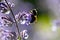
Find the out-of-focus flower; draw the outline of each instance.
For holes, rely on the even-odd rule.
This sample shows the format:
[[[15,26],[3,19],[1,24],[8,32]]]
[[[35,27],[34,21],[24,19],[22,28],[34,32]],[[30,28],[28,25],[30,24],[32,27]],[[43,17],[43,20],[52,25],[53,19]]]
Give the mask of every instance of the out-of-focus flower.
[[[4,21],[1,23],[5,26],[12,26],[13,22],[14,23],[12,19],[9,17],[5,16],[0,18]]]
[[[52,27],[52,31],[56,31],[57,29],[56,25],[53,25]]]
[[[29,31],[26,30],[24,30],[20,32],[20,35],[22,39],[28,39],[29,36],[27,32]]]
[[[52,24],[52,31],[57,31],[57,28],[60,27],[60,20],[54,20]]]

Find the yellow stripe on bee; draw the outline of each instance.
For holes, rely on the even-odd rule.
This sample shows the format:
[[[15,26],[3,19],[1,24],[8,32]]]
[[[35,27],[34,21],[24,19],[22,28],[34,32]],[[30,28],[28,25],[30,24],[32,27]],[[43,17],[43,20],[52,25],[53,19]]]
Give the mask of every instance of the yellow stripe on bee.
[[[35,22],[37,22],[37,16],[34,17],[36,18]]]

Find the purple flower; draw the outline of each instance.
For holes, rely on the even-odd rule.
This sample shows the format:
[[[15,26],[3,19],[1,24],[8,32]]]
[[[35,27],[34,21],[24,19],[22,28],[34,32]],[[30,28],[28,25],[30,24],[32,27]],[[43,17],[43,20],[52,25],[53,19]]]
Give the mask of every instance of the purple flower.
[[[2,2],[0,2],[0,12],[5,14],[9,14],[10,12],[10,11],[6,3]],[[13,3],[8,2],[9,6],[12,8],[16,5]]]
[[[8,2],[8,3],[11,8],[15,7],[15,4],[13,3]]]
[[[17,22],[19,23],[19,22],[24,25],[24,24],[29,25],[31,23],[35,22],[37,14],[37,12],[35,8],[34,10],[30,10],[32,11],[30,12],[23,11],[18,13],[15,17]]]
[[[28,25],[30,24],[31,16],[28,12],[22,11],[24,12],[19,12],[15,17],[17,22],[21,22],[19,23]]]
[[[24,30],[20,32],[20,34],[21,38],[26,39],[28,39],[29,36],[27,32],[29,31],[26,30]]]
[[[21,14],[20,16],[21,12],[19,12],[19,13],[15,15],[15,20],[16,18],[17,23],[19,23],[20,19]]]
[[[1,2],[0,3],[0,12],[5,14],[9,14],[10,12],[7,5],[5,3]]]
[[[16,40],[16,33],[14,32],[8,31],[10,30],[5,30],[4,28],[0,28],[0,32],[1,36],[0,34],[1,40],[12,40],[10,39],[15,40]]]
[[[2,24],[5,26],[12,26],[13,22],[14,23],[12,19],[10,17],[4,16],[0,18],[4,21],[3,22]]]

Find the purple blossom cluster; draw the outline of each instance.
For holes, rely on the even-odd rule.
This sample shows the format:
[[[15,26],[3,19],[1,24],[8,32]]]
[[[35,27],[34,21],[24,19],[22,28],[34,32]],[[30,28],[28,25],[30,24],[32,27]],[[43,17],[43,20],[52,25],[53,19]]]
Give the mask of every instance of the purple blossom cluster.
[[[29,11],[29,12],[23,11],[18,13],[18,14],[14,15],[13,12],[12,13],[13,16],[15,18],[13,21],[11,17],[8,16],[3,16],[0,19],[2,19],[3,22],[1,22],[2,23],[2,26],[12,26],[13,25],[13,23],[16,23],[16,26],[19,23],[23,25],[29,25],[32,23],[36,20],[36,17],[37,16],[36,13],[37,13],[36,9],[34,9],[31,12]],[[0,29],[0,34],[2,34],[0,35],[3,38],[1,40],[16,40],[17,37],[16,37],[16,33],[15,32],[10,32],[9,30]],[[8,2],[8,5],[5,2],[0,2],[0,11],[1,13],[8,14],[13,10],[9,9],[10,6],[11,8],[15,6],[15,4],[13,3]],[[22,39],[28,39],[29,35],[28,35],[28,30],[24,30],[20,32],[20,35]],[[18,28],[18,26],[17,27]],[[17,23],[16,22],[17,22]],[[19,31],[19,30],[18,30]],[[2,35],[2,36],[1,35]]]

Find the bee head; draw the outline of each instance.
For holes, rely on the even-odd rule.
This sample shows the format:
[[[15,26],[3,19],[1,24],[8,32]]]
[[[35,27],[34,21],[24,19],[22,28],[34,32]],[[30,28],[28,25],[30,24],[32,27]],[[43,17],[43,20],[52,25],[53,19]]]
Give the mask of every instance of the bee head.
[[[34,9],[30,11],[35,17],[37,15],[37,11],[38,10]]]

